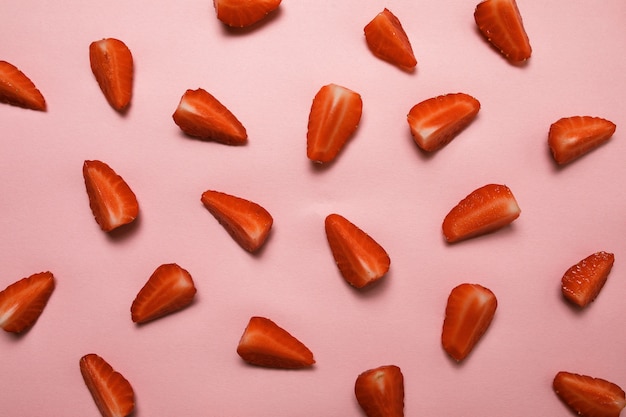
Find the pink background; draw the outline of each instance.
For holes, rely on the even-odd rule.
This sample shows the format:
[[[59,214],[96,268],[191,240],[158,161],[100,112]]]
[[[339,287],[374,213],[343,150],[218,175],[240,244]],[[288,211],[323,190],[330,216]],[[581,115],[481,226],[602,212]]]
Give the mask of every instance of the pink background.
[[[472,16],[476,2],[456,0],[422,1],[283,1],[278,12],[253,30],[229,31],[216,19],[211,1],[24,0],[3,2],[0,58],[16,65],[32,79],[48,100],[46,114],[1,104],[0,213],[1,288],[32,273],[51,270],[58,285],[37,325],[20,337],[0,333],[0,415],[15,417],[98,416],[98,412],[81,378],[77,362],[84,353],[98,353],[131,382],[137,397],[136,417],[205,416],[362,416],[353,394],[354,379],[362,371],[384,364],[400,365],[405,377],[406,416],[571,416],[552,391],[551,380],[560,369],[600,377],[626,388],[625,274],[626,144],[623,137],[626,62],[623,1],[520,0],[518,4],[533,48],[531,61],[523,68],[511,66],[478,35]],[[337,83],[361,93],[364,103],[363,121],[354,137],[331,167],[317,170],[306,158],[306,126],[312,98],[323,84]],[[359,292],[345,284],[333,263],[323,230],[323,218],[332,211],[342,214],[371,235],[388,251],[393,265],[385,281],[371,291]],[[499,308],[488,332],[464,364],[454,364],[441,349],[440,336],[446,299],[451,289],[464,281],[487,285],[498,297]],[[509,185],[523,212],[513,226],[491,235],[450,246],[444,243],[440,225],[447,212],[470,191],[491,182]],[[412,141],[405,117],[412,106],[428,97],[460,91],[473,95],[483,104],[477,120],[448,146],[433,155],[423,155]],[[241,362],[234,349],[251,315],[266,315],[310,347],[318,362],[312,370],[286,371],[250,367]],[[138,223],[125,232],[108,235],[99,230],[89,209],[81,171],[84,159],[104,160],[123,176],[137,194],[141,211]],[[201,87],[212,93],[238,117],[249,133],[248,146],[232,147],[186,138],[170,118],[184,90]],[[211,188],[260,202],[274,217],[275,227],[264,249],[256,257],[241,250],[200,203],[200,194]],[[185,310],[140,327],[131,322],[129,308],[136,294],[158,265],[174,261],[191,272],[198,290],[196,302]],[[106,103],[89,68],[88,44],[103,37],[118,37],[131,48],[136,66],[132,109],[122,117]],[[618,124],[617,132],[608,144],[564,168],[556,168],[546,144],[549,125],[563,116],[584,115],[602,116]],[[363,27],[386,6],[400,18],[413,46],[419,66],[411,75],[373,57],[364,42]],[[615,253],[616,264],[599,298],[583,312],[570,307],[560,295],[560,277],[568,267],[600,249]]]

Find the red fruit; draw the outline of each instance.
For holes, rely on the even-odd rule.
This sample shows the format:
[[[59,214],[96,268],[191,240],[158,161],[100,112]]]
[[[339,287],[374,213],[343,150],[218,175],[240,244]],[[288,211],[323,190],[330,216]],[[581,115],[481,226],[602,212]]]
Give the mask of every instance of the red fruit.
[[[442,333],[442,345],[445,351],[456,361],[461,361],[466,358],[486,331],[494,317],[497,306],[497,299],[492,291],[478,284],[469,284],[465,283],[456,287],[451,291],[447,303]]]
[[[361,288],[368,286],[378,281],[388,272],[390,265],[390,259],[383,247],[367,234],[345,218],[337,214],[329,214],[325,220],[325,228],[327,239],[337,266],[345,280],[354,287]]]
[[[0,102],[7,103],[12,105],[34,110],[45,111],[46,107],[45,99],[41,93],[29,78],[15,66],[5,61],[0,61]]]
[[[367,44],[372,53],[377,57],[394,65],[404,70],[413,70],[417,64],[409,39],[398,18],[386,8],[364,27],[364,31]]]
[[[96,221],[103,231],[108,232],[116,228],[134,221],[138,214],[139,209],[137,200],[135,195],[123,178],[118,175],[106,163],[96,160],[91,161],[85,161],[83,167],[83,173],[90,206]]]
[[[561,371],[557,373],[553,381],[553,388],[558,397],[573,411],[583,417],[618,417],[623,409],[626,407],[626,396],[624,391],[617,385],[603,379]]]
[[[480,103],[472,96],[462,93],[444,95],[428,99],[419,103],[412,107],[407,117],[412,135],[417,145],[422,149],[428,152],[435,151],[445,146],[473,121],[480,109]]]
[[[104,359],[95,354],[87,354],[80,359],[80,370],[85,383],[93,398],[100,412],[103,417],[125,417],[131,414],[134,409],[134,393],[131,385],[120,373],[115,371]]]
[[[216,98],[206,91],[200,88],[196,90],[187,90],[182,97],[178,106],[173,115],[173,119],[183,132],[190,136],[206,140],[213,140],[217,142],[229,145],[244,145],[247,141],[247,133],[245,128],[233,114],[221,103]]]
[[[443,233],[447,241],[451,243],[491,232],[501,228],[509,224],[519,217],[521,211],[513,195],[507,185],[489,184],[474,191],[462,200],[447,214],[442,224]]]
[[[532,51],[527,34],[524,28],[521,16],[515,0],[485,0],[477,5],[474,14],[475,21],[480,31],[489,42],[505,56],[508,61],[515,64],[523,62],[529,58]]]
[[[196,289],[191,276],[188,271],[175,264],[163,264],[156,269],[142,288],[137,295],[131,306],[131,317],[133,322],[138,323],[144,323],[166,315],[182,309],[192,303],[196,293]]]
[[[279,7],[281,0],[214,0],[214,6],[219,20],[225,24],[232,27],[244,27],[249,26],[260,21]]]
[[[43,311],[55,287],[55,281],[52,273],[48,272],[41,272],[22,279],[10,285],[0,293],[0,326],[7,332],[19,333],[31,327],[39,317]]]
[[[131,53],[127,46],[120,40],[112,38],[108,38],[97,41],[91,43],[89,47],[89,55],[91,68],[100,88],[110,105],[117,111],[124,111],[129,105],[132,97],[133,77],[133,58]]]
[[[555,160],[559,164],[565,164],[587,153],[608,141],[612,136],[616,129],[616,125],[610,121],[598,117],[584,116],[575,116],[563,118],[552,124],[549,131],[548,140],[549,147]]]
[[[614,254],[605,252],[597,252],[587,257],[568,269],[562,278],[562,293],[566,299],[580,307],[585,307],[596,298],[604,285],[612,268],[614,261]]]
[[[387,365],[365,371],[357,377],[355,385],[355,395],[360,406],[368,417],[400,417],[404,416],[404,379],[400,368],[394,365]]]
[[[312,352],[301,342],[285,330],[269,319],[262,317],[252,317],[249,322],[240,340],[237,348],[237,352],[242,359],[250,364],[264,367],[288,369],[296,369],[310,367],[315,363]]]
[[[307,157],[314,162],[325,163],[334,160],[347,141],[353,134],[357,128],[361,118],[362,110],[362,100],[359,94],[342,86],[331,84],[321,88],[314,98],[309,116],[307,138]]]

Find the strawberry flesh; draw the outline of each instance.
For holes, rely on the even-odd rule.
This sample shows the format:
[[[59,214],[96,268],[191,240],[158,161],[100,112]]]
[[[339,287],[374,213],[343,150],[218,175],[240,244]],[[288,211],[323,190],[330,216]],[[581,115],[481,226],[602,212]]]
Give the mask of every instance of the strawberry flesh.
[[[560,119],[551,125],[548,136],[548,144],[554,159],[559,164],[566,164],[588,153],[608,141],[612,136],[616,129],[616,125],[612,122],[603,118],[588,116],[573,116]]]
[[[86,355],[81,358],[79,364],[81,373],[85,383],[92,396],[97,407],[103,417],[124,417],[128,416],[133,412],[135,403],[134,398],[134,392],[131,385],[120,373],[116,371],[102,358],[95,354],[91,353]]]
[[[376,57],[400,68],[404,70],[411,71],[416,67],[417,61],[414,55],[410,41],[399,20],[391,11],[386,8],[364,27],[364,31],[366,42],[370,50]]]
[[[557,396],[561,399],[563,403],[580,416],[585,417],[618,417],[623,409],[626,407],[626,394],[618,385],[603,379],[563,371],[559,371],[556,375],[553,381],[553,388]]]
[[[597,252],[587,257],[571,267],[566,271],[561,281],[562,293],[567,300],[580,307],[584,307],[591,303],[598,295],[605,284],[614,262],[614,254],[605,252]]]
[[[46,104],[45,99],[42,94],[31,80],[21,71],[16,67],[10,63],[5,61],[0,61],[0,102],[33,110],[46,111]]]
[[[367,417],[400,417],[404,416],[404,379],[400,367],[393,365],[386,365],[365,371],[358,376],[355,383],[355,395],[359,404]]]
[[[55,281],[52,273],[48,272],[41,272],[22,279],[10,285],[0,292],[0,325],[5,331],[15,333],[20,333],[33,326],[42,313],[55,287]]]
[[[267,15],[275,10],[279,7],[281,0],[213,0],[214,5],[218,19],[223,23],[229,26],[242,28],[252,25],[264,19]]]
[[[132,93],[134,71],[133,66],[133,58],[131,52],[124,42],[114,38],[108,38],[92,42],[89,47],[89,55],[91,68],[98,84],[106,99],[115,110],[121,112],[127,109],[131,101]]]

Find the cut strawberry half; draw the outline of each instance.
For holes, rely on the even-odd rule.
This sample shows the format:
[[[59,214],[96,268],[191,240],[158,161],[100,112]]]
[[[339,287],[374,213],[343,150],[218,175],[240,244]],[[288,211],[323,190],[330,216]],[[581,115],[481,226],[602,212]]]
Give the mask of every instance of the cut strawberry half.
[[[358,402],[367,417],[404,417],[404,379],[400,367],[393,365],[386,365],[365,371],[358,376],[355,383],[355,395]]]
[[[472,284],[464,283],[454,288],[448,298],[442,332],[442,345],[445,351],[454,359],[459,362],[465,359],[474,348],[489,327],[495,314],[497,306],[497,299],[492,291],[478,284]]]
[[[134,71],[133,66],[133,58],[131,52],[124,42],[114,38],[106,38],[91,43],[89,47],[89,54],[91,69],[101,90],[109,104],[116,110],[121,112],[127,109],[131,101],[132,93]]]
[[[585,307],[596,298],[605,284],[612,268],[614,261],[614,254],[605,252],[597,252],[587,257],[571,267],[566,271],[561,281],[562,293],[567,300],[580,307]]]
[[[554,158],[558,164],[566,164],[588,153],[608,141],[612,136],[616,129],[616,125],[612,122],[603,118],[587,116],[574,116],[562,118],[551,125],[548,136],[548,144]]]
[[[474,191],[462,200],[447,214],[442,224],[443,233],[447,241],[451,243],[492,232],[509,224],[519,217],[521,211],[510,189],[506,185],[488,184]]]
[[[232,27],[247,27],[264,19],[267,15],[275,10],[279,7],[281,0],[213,0],[214,5],[218,19],[225,24]]]
[[[81,373],[85,383],[92,396],[97,407],[103,417],[124,417],[128,416],[133,412],[135,403],[133,389],[129,382],[118,372],[113,369],[103,358],[95,354],[91,353],[86,355],[81,358],[79,364]]]
[[[256,252],[265,242],[269,235],[274,220],[268,211],[258,204],[239,197],[212,190],[207,190],[202,195],[201,200],[204,205],[209,211],[228,232],[232,237],[241,247],[250,252]]]
[[[294,369],[311,367],[315,362],[312,352],[301,342],[285,330],[269,319],[262,317],[252,317],[249,322],[238,344],[237,352],[241,358],[249,364],[265,367],[287,369]]]
[[[46,104],[45,99],[42,94],[31,80],[21,71],[16,67],[10,63],[5,61],[0,61],[0,102],[33,110],[46,111]]]
[[[596,378],[589,376],[562,371],[557,373],[553,381],[553,388],[558,397],[574,412],[583,417],[618,417],[623,409],[626,407],[626,393],[617,385],[604,379]]]
[[[404,70],[411,71],[416,67],[417,61],[414,55],[410,41],[399,20],[392,12],[386,8],[364,27],[365,39],[370,50],[375,56]]]
[[[390,265],[390,259],[385,249],[366,233],[341,215],[331,214],[325,218],[325,229],[328,242],[337,267],[344,278],[349,284],[357,288],[363,288],[371,285],[379,280],[388,272]]]
[[[205,140],[210,140],[229,145],[244,145],[247,141],[247,133],[245,128],[235,116],[220,102],[213,95],[200,88],[196,90],[187,90],[182,97],[177,108],[173,114],[173,118],[175,122],[183,132],[190,136]]]
[[[516,64],[522,63],[531,57],[532,50],[529,40],[523,24],[522,18],[515,0],[485,0],[477,5],[475,10],[474,17],[479,30],[490,43],[504,55],[509,62]]]
[[[455,93],[434,97],[421,102],[412,107],[407,117],[412,135],[417,145],[425,151],[432,152],[440,149],[446,145],[473,121],[480,109],[480,102],[470,95],[463,93]]]
[[[357,128],[362,114],[362,100],[359,94],[346,88],[332,83],[321,88],[314,98],[309,116],[307,138],[307,157],[314,162],[325,163],[333,161]]]
[[[19,333],[33,326],[42,313],[55,287],[55,281],[52,273],[48,272],[44,272],[31,275],[12,284],[0,292],[0,326],[7,332]]]

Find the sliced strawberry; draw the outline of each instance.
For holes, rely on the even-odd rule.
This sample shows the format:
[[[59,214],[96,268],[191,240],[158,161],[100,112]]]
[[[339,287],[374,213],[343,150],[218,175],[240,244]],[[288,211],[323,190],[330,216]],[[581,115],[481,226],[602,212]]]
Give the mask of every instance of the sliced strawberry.
[[[366,42],[370,50],[375,56],[404,70],[413,70],[417,64],[409,39],[401,24],[400,20],[390,11],[386,8],[364,27]]]
[[[264,19],[267,15],[275,10],[279,7],[281,0],[214,0],[214,6],[219,20],[225,24],[232,27],[247,27]]]
[[[562,371],[557,373],[553,381],[553,388],[558,397],[574,412],[583,417],[618,417],[623,409],[626,407],[626,393],[617,385],[603,379]]]
[[[12,64],[5,61],[0,61],[0,102],[7,103],[12,105],[34,110],[45,111],[46,107],[45,99],[41,93],[34,84],[25,74]]]
[[[479,30],[489,42],[505,56],[508,61],[515,64],[523,62],[530,58],[532,50],[518,7],[515,0],[485,0],[477,5],[475,10],[474,17]]]
[[[495,314],[497,306],[497,299],[492,291],[478,284],[472,284],[464,283],[454,288],[448,298],[442,332],[442,345],[445,351],[456,361],[461,361],[466,358],[489,327]]]
[[[81,358],[79,363],[81,373],[85,383],[93,398],[100,412],[103,417],[124,417],[128,416],[133,412],[135,403],[133,389],[129,382],[118,372],[113,369],[103,358],[95,354],[91,353],[86,355]]]
[[[269,212],[258,204],[239,197],[212,190],[207,190],[202,195],[201,200],[204,205],[209,211],[228,232],[232,237],[241,247],[250,252],[255,252],[263,245],[269,235],[273,223],[273,219]]]
[[[103,231],[108,232],[123,225],[130,223],[138,216],[138,203],[135,195],[123,178],[116,174],[111,167],[103,162],[96,160],[91,161],[85,161],[83,167],[83,173],[90,206],[96,221]]]
[[[464,93],[455,93],[434,97],[421,102],[412,107],[407,117],[412,135],[417,145],[422,149],[428,152],[439,150],[446,145],[473,121],[480,109],[480,102],[473,97]]]
[[[507,185],[489,184],[475,190],[462,200],[447,214],[442,224],[443,233],[447,241],[451,243],[488,233],[501,228],[509,224],[519,217],[521,211],[513,195]]]
[[[206,140],[213,140],[217,142],[229,145],[244,145],[247,141],[247,133],[245,128],[233,114],[220,102],[213,95],[200,88],[196,90],[187,90],[182,97],[178,106],[173,115],[173,119],[183,132],[190,136]]]
[[[355,395],[359,404],[367,417],[404,417],[404,379],[400,367],[393,365],[386,365],[365,371],[358,376],[355,383]]]
[[[19,333],[31,327],[39,317],[43,311],[55,287],[55,281],[52,273],[48,272],[41,272],[22,279],[10,285],[0,293],[0,326],[7,332]]]
[[[562,293],[566,299],[580,307],[585,307],[595,299],[605,284],[614,262],[614,254],[605,252],[597,252],[587,257],[571,267],[566,271],[561,281],[562,289]]]
[[[566,164],[580,157],[598,147],[608,141],[612,136],[616,129],[616,125],[612,122],[603,118],[587,116],[575,116],[562,118],[551,125],[548,136],[548,143],[555,161],[559,164]]]
[[[124,42],[114,38],[108,38],[92,42],[89,47],[89,55],[91,68],[100,88],[110,105],[116,110],[121,112],[128,108],[132,97],[133,77],[133,58],[131,52]]]
[[[371,237],[355,225],[339,214],[329,214],[325,220],[325,229],[328,242],[335,261],[343,277],[348,283],[357,288],[363,288],[377,282],[388,272],[390,265],[390,259],[386,251]]]
[[[264,367],[288,369],[295,369],[304,368],[312,366],[315,362],[312,352],[301,342],[284,329],[269,319],[262,317],[252,317],[249,322],[240,340],[237,348],[237,352],[243,360],[251,364]]]

